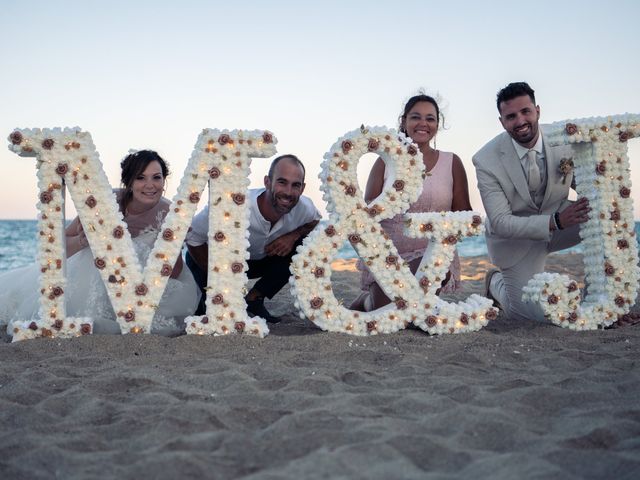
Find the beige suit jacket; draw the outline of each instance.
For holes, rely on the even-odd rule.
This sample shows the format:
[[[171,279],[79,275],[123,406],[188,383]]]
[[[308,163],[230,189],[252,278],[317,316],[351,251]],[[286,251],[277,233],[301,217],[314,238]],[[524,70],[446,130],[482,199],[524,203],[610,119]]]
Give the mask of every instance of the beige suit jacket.
[[[550,215],[568,205],[568,196],[573,177],[571,173],[564,182],[559,170],[560,160],[572,157],[570,146],[549,147],[542,135],[546,160],[547,182],[543,201],[541,207],[537,207],[530,195],[526,178],[522,166],[508,132],[503,132],[488,143],[472,157],[476,171],[478,186],[487,216],[485,235],[488,249],[492,262],[501,268],[508,268],[519,262],[537,242],[549,242],[550,238],[549,223]]]

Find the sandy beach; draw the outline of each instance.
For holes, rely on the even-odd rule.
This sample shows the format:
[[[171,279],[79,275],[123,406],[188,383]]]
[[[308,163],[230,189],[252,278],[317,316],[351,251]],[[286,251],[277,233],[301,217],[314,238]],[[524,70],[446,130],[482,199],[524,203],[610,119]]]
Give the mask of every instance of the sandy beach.
[[[367,338],[322,332],[296,315],[287,291],[276,296],[269,309],[284,318],[264,340],[234,335],[225,337],[91,336],[67,340],[40,339],[10,344],[5,333],[0,341],[0,479],[175,478],[370,478],[627,479],[640,478],[640,326],[576,333],[547,324],[528,322],[513,323],[501,317],[477,333],[433,337],[415,329]],[[463,258],[464,288],[454,299],[482,292],[483,274],[488,264],[487,257]],[[347,262],[334,275],[334,290],[347,304],[357,295],[358,275]],[[580,255],[551,255],[546,270],[566,272],[581,280],[583,275]]]

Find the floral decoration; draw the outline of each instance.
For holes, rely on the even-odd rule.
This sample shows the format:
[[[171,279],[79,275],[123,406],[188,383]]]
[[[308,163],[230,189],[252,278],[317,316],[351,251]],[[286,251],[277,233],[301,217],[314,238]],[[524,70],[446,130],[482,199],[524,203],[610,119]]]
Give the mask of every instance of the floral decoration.
[[[13,334],[14,341],[40,336],[61,337],[91,333],[93,321],[89,318],[67,318],[64,305],[65,278],[63,274],[65,261],[63,216],[66,185],[77,210],[94,257],[94,262],[104,282],[122,333],[148,333],[157,306],[168,281],[173,264],[179,255],[197,205],[196,201],[208,181],[212,184],[211,197],[220,203],[210,212],[219,212],[223,207],[230,215],[211,219],[213,231],[228,232],[223,242],[209,255],[211,271],[209,277],[212,285],[224,285],[225,303],[215,307],[207,300],[208,323],[202,325],[200,317],[187,317],[187,333],[208,334],[222,334],[236,332],[235,323],[243,322],[243,333],[264,336],[269,331],[263,318],[248,319],[242,291],[247,275],[232,272],[231,265],[238,262],[245,266],[248,218],[248,205],[238,205],[232,199],[233,192],[246,191],[251,157],[269,157],[275,153],[275,137],[264,131],[232,131],[204,130],[199,136],[193,153],[172,203],[175,207],[166,216],[159,235],[143,269],[134,251],[132,240],[100,162],[90,134],[77,128],[16,130],[9,135],[10,149],[21,156],[34,156],[38,157],[39,211],[39,230],[40,300],[39,321],[16,322]],[[209,288],[209,299],[218,293]],[[209,146],[217,141],[219,145],[215,149]],[[226,180],[222,183],[211,172]]]
[[[324,229],[317,229],[307,237],[292,260],[290,284],[300,316],[308,318],[324,330],[344,332],[355,335],[371,335],[398,331],[412,322],[431,333],[455,333],[480,329],[488,321],[487,312],[493,312],[490,300],[476,295],[457,305],[445,303],[435,295],[436,284],[444,279],[454,252],[453,244],[465,237],[482,232],[480,217],[472,212],[421,214],[408,215],[408,235],[433,238],[431,250],[425,253],[418,278],[413,276],[392,242],[379,225],[379,221],[405,212],[421,193],[424,164],[416,155],[418,150],[404,134],[381,127],[363,127],[339,139],[325,156],[320,177],[331,224]],[[331,283],[331,262],[340,246],[346,241],[350,242],[367,265],[389,298],[395,299],[390,305],[368,313],[351,311],[342,306],[333,293]],[[374,152],[384,160],[390,180],[381,194],[367,206],[357,183],[356,171],[359,159],[368,152]]]
[[[208,280],[206,304],[206,316],[192,316],[185,319],[187,333],[201,335],[219,335],[235,333],[264,337],[269,331],[265,320],[259,317],[248,318],[243,292],[247,281],[248,237],[250,207],[245,196],[249,183],[251,159],[272,157],[276,152],[277,139],[270,131],[248,131],[238,130],[224,131],[205,129],[199,138],[183,179],[187,186],[196,175],[203,182],[185,187],[197,192],[202,192],[206,181],[209,186],[209,231]],[[210,149],[216,142],[218,146]]]
[[[589,220],[580,227],[587,288],[588,294],[581,300],[577,284],[564,275],[544,272],[536,275],[523,290],[523,300],[538,303],[549,320],[557,325],[576,330],[589,330],[611,325],[622,315],[626,314],[635,303],[640,275],[637,244],[635,236],[627,140],[640,136],[640,115],[625,114],[616,116],[588,118],[554,123],[544,131],[550,145],[574,145],[575,180],[577,194],[589,200],[591,211]]]
[[[573,173],[574,165],[572,158],[561,158],[559,165],[559,172],[562,177],[562,183],[565,184],[567,176]]]

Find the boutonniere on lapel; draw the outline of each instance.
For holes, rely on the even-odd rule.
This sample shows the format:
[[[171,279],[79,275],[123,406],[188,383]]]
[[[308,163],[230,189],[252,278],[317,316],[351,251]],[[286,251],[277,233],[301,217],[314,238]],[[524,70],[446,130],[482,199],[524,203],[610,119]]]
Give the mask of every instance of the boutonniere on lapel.
[[[561,158],[559,166],[559,172],[562,176],[562,183],[565,184],[567,176],[573,173],[574,167],[574,163],[572,158]]]

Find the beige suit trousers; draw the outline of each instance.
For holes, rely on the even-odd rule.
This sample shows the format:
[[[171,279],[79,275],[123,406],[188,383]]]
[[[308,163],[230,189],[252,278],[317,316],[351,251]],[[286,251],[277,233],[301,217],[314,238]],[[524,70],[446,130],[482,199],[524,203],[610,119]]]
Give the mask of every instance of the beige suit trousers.
[[[522,289],[535,274],[543,272],[548,254],[574,246],[580,242],[579,231],[579,226],[574,226],[563,230],[554,232],[549,242],[540,241],[535,243],[524,258],[509,268],[504,268],[499,272],[494,274],[491,280],[490,293],[502,305],[509,319],[532,319],[540,321],[546,320],[539,304],[525,303],[521,300],[523,295]]]

